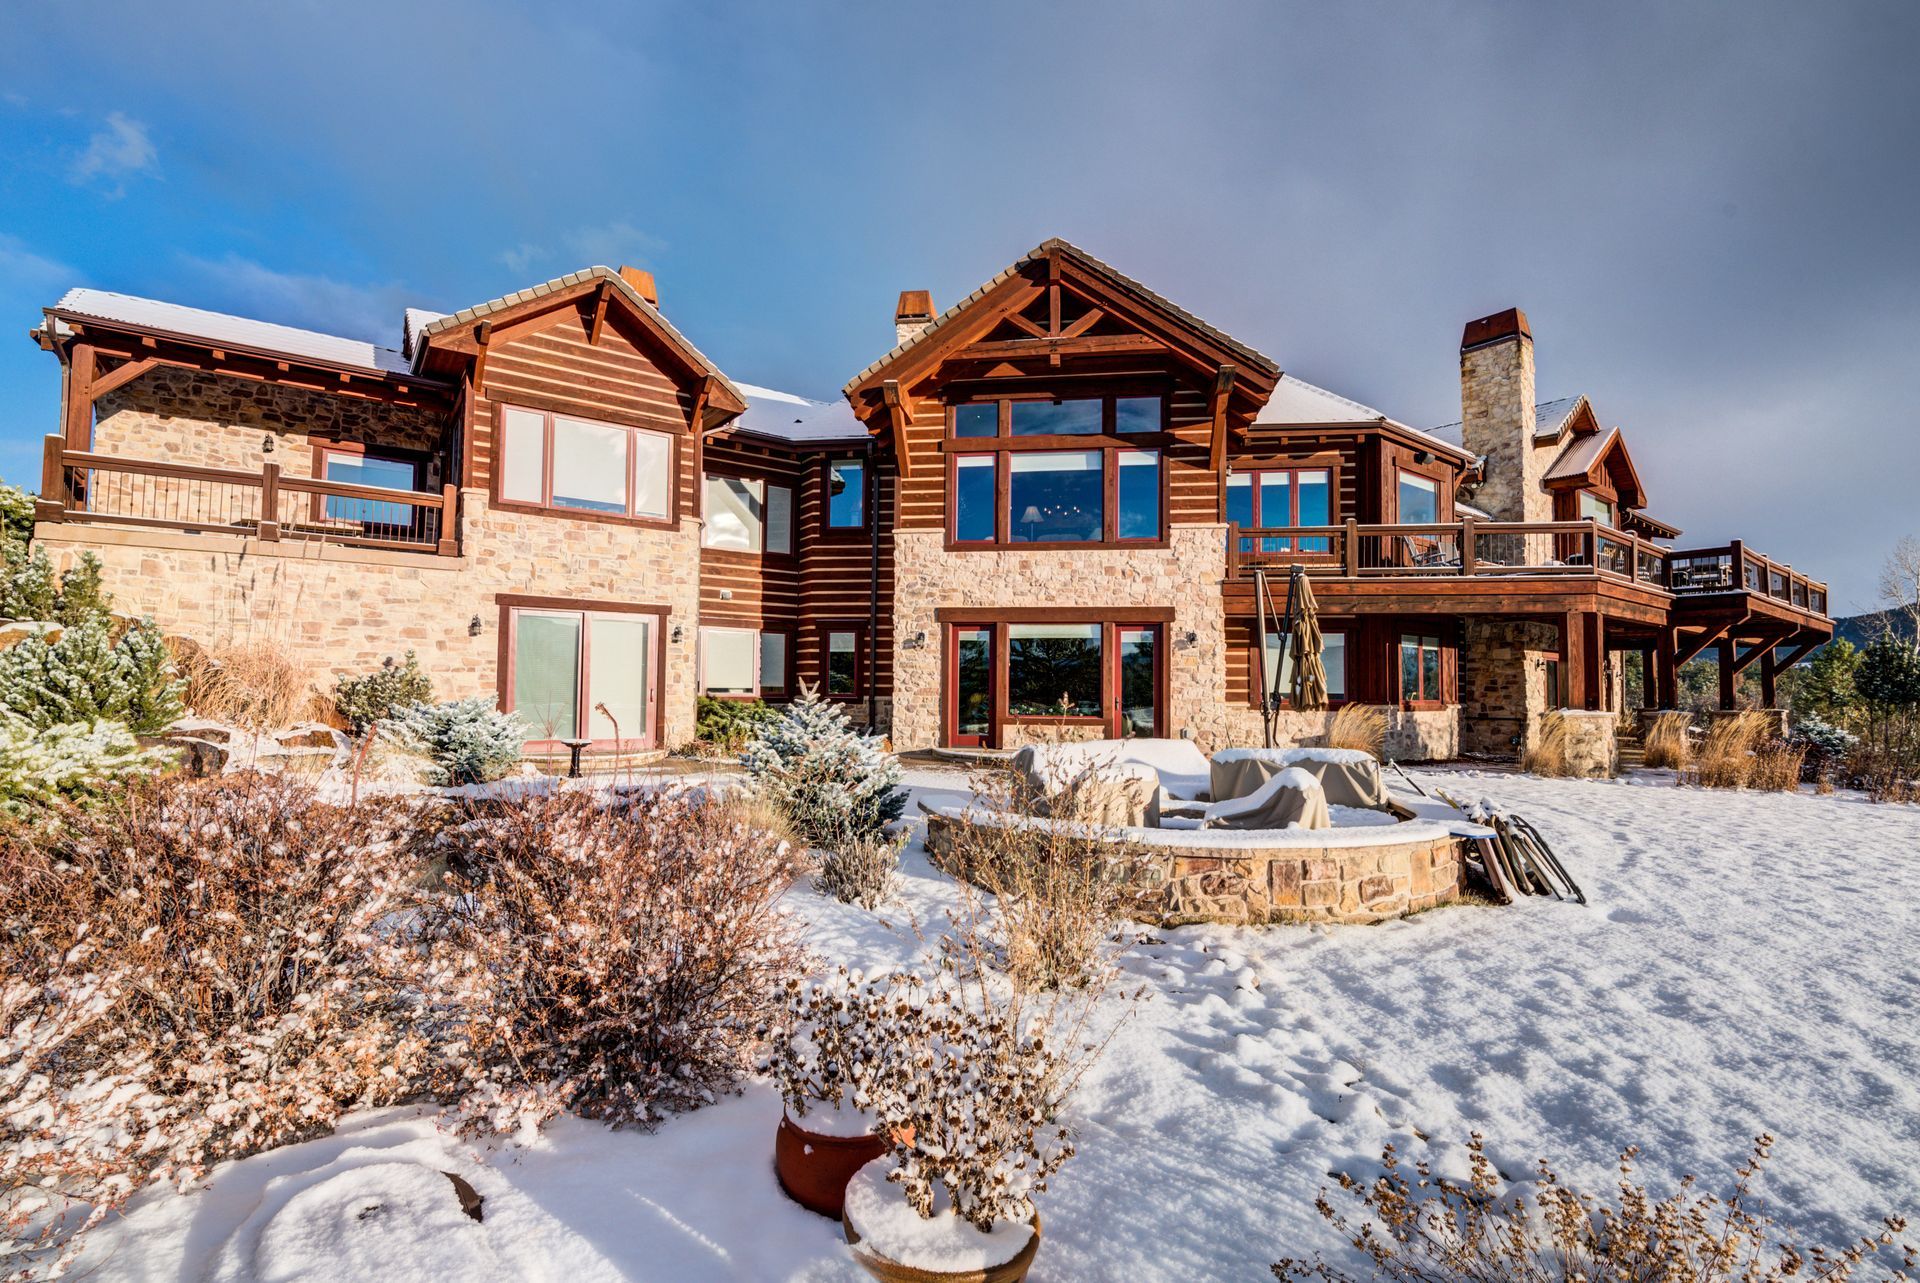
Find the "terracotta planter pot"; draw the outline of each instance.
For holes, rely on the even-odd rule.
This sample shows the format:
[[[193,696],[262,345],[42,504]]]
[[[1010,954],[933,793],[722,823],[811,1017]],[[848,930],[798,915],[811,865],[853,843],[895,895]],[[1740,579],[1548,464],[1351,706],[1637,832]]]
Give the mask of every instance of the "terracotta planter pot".
[[[1033,1233],[1024,1247],[1009,1261],[987,1269],[949,1272],[927,1270],[895,1262],[861,1246],[862,1240],[855,1226],[843,1216],[843,1232],[857,1262],[871,1275],[882,1283],[1024,1283],[1041,1241],[1041,1220],[1036,1212],[1031,1222]]]
[[[783,1114],[775,1139],[775,1173],[784,1192],[797,1203],[815,1212],[834,1219],[842,1217],[846,1186],[856,1171],[888,1151],[885,1139],[871,1134],[851,1137],[824,1135],[807,1130]]]

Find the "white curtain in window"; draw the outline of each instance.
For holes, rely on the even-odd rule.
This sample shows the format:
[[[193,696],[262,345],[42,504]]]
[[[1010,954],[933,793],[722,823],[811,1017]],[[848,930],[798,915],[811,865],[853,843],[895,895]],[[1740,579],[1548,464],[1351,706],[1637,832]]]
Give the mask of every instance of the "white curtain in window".
[[[509,407],[501,412],[500,491],[503,500],[537,503],[544,501],[545,415]]]
[[[705,544],[711,548],[755,552],[761,551],[765,485],[763,481],[731,477],[707,476],[706,481],[706,511]]]
[[[792,491],[789,487],[769,485],[765,491],[765,551],[771,554],[789,555],[793,552],[792,537]]]
[[[622,514],[627,511],[627,429],[555,415],[552,495],[555,505]]]
[[[709,628],[701,630],[703,685],[708,692],[740,694],[756,690],[755,663],[758,651],[758,634],[751,630]]]
[[[635,431],[633,447],[635,452],[635,486],[634,515],[664,519],[670,515],[670,498],[672,446],[671,439],[663,434],[646,431]]]

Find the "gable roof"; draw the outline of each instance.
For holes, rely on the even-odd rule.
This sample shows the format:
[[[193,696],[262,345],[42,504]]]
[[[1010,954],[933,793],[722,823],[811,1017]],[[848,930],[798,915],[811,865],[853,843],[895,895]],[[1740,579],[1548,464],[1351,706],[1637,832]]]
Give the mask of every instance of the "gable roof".
[[[399,350],[364,341],[162,301],[93,289],[78,288],[69,290],[47,314],[101,321],[141,331],[151,331],[248,351],[303,358],[324,364],[389,374],[409,374],[411,366]]]
[[[746,383],[735,383],[747,403],[747,408],[731,425],[734,429],[798,444],[866,441],[870,436],[868,427],[856,418],[849,403],[844,398],[823,402]]]
[[[1472,458],[1460,445],[1394,420],[1381,411],[1286,373],[1278,381],[1274,391],[1252,422],[1257,426],[1365,424],[1392,429],[1419,442],[1429,443],[1449,454],[1466,459]]]
[[[595,265],[461,310],[425,323],[417,333],[412,360],[417,364],[434,337],[538,300],[604,281],[696,369],[716,379],[744,404],[746,398],[721,370],[670,323],[666,318],[614,269],[601,265]]]
[[[1645,496],[1620,429],[1616,427],[1574,438],[1547,469],[1542,481],[1550,488],[1566,488],[1593,479],[1603,466],[1616,475],[1621,504],[1636,508],[1644,504]]]
[[[986,295],[1036,261],[1042,261],[1057,253],[1123,290],[1135,294],[1189,328],[1230,351],[1245,364],[1273,379],[1280,375],[1279,365],[1257,350],[1210,325],[1149,288],[1074,245],[1059,238],[1050,238],[1013,262],[935,318],[930,324],[868,365],[845,384],[841,392],[850,398],[879,371],[910,351],[934,339],[943,328]]]

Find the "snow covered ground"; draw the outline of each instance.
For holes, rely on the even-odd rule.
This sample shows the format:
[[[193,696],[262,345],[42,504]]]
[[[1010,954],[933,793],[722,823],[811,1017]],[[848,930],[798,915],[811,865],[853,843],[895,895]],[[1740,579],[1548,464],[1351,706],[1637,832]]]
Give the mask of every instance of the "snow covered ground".
[[[1538,1155],[1587,1188],[1608,1188],[1617,1147],[1640,1144],[1643,1172],[1658,1185],[1693,1171],[1717,1188],[1759,1130],[1780,1138],[1762,1193],[1785,1222],[1830,1242],[1871,1227],[1883,1213],[1920,1210],[1920,807],[1874,806],[1853,798],[1709,793],[1678,789],[1664,772],[1608,783],[1430,772],[1420,778],[1525,814],[1548,836],[1593,903],[1448,908],[1378,927],[1158,930],[1123,959],[1141,1001],[1108,1000],[1121,1031],[1075,1102],[1080,1149],[1043,1199],[1044,1236],[1034,1281],[1260,1279],[1276,1257],[1343,1250],[1311,1205],[1332,1171],[1372,1172],[1384,1142],[1458,1172],[1468,1132],[1480,1130],[1502,1171],[1524,1179]],[[335,1135],[226,1166],[193,1195],[149,1192],[99,1234],[84,1259],[99,1280],[566,1280],[861,1280],[838,1229],[781,1196],[769,1166],[779,1101],[764,1084],[645,1135],[562,1118],[533,1146],[477,1150],[438,1133],[429,1110],[393,1109],[357,1117]],[[908,851],[901,902],[876,915],[797,889],[789,898],[823,955],[872,968],[916,959],[915,921],[936,930],[955,896],[916,845]],[[920,771],[909,780],[931,804],[959,799],[963,777]],[[483,1222],[463,1216],[441,1171],[458,1171],[485,1197]]]

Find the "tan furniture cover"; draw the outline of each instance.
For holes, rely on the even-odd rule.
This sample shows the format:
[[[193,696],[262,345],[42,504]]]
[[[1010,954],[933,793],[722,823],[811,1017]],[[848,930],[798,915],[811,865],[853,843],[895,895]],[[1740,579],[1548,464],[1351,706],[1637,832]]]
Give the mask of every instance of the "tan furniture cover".
[[[1210,804],[1202,827],[1209,829],[1247,830],[1276,830],[1294,827],[1305,829],[1332,828],[1327,799],[1318,779],[1308,772],[1297,768],[1282,768],[1256,791],[1246,797]]]
[[[1335,750],[1291,749],[1287,750],[1226,750],[1213,756],[1210,768],[1212,797],[1217,801],[1249,797],[1284,769],[1301,769],[1319,779],[1328,804],[1382,810],[1388,807],[1388,796],[1377,761],[1360,753]]]
[[[1160,780],[1152,769],[1136,763],[1109,761],[1083,754],[1062,755],[1049,753],[1046,747],[1029,745],[1017,751],[1010,764],[1021,783],[1022,802],[1033,815],[1107,826],[1159,827]]]

